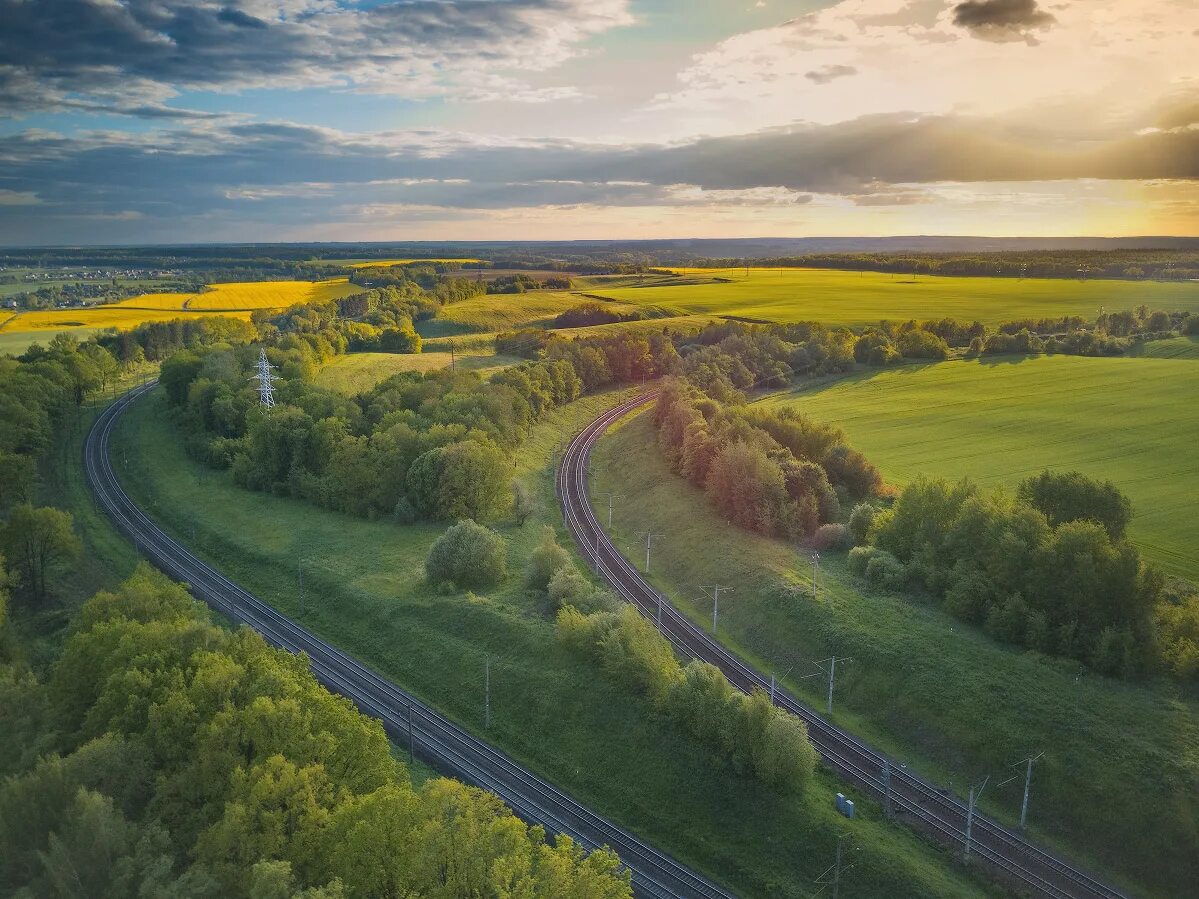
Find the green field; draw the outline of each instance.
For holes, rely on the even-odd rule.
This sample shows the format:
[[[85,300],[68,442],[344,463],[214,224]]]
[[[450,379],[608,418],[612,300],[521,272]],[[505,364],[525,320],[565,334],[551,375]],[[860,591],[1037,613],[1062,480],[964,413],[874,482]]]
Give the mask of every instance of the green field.
[[[513,364],[519,360],[512,357],[476,352],[451,354],[447,351],[434,351],[415,354],[353,353],[337,357],[318,373],[315,380],[318,385],[350,395],[365,391],[391,375],[406,371],[431,371],[450,366],[452,362],[462,369],[477,370],[483,372]]]
[[[446,305],[439,313],[437,318],[421,324],[419,331],[428,336],[439,336],[472,332],[496,332],[529,327],[547,328],[553,326],[554,319],[563,312],[588,301],[583,297],[570,291],[532,291],[521,294],[486,294]],[[613,304],[613,311],[629,311],[632,307],[625,304]]]
[[[1047,468],[1074,470],[1114,482],[1133,502],[1135,515],[1129,534],[1146,556],[1171,573],[1199,581],[1199,522],[1193,507],[1199,491],[1196,449],[1199,444],[1199,416],[1192,413],[1199,388],[1199,359],[1051,357],[1017,357],[902,367],[854,376],[823,388],[775,394],[761,402],[791,406],[844,429],[852,445],[861,449],[892,480],[902,484],[921,474],[959,478],[967,475],[981,484],[1014,487],[1023,478]]]
[[[864,800],[852,824],[835,814],[832,795],[845,787],[826,774],[819,777],[804,800],[783,799],[764,786],[719,768],[706,750],[654,716],[650,705],[556,645],[552,623],[541,601],[522,590],[519,576],[544,523],[561,526],[552,478],[563,438],[616,400],[619,394],[586,398],[544,418],[521,449],[514,474],[528,486],[540,509],[522,529],[503,521],[497,526],[510,542],[510,578],[486,595],[438,593],[424,581],[421,562],[441,526],[400,527],[386,520],[371,522],[326,511],[305,502],[246,491],[233,485],[227,475],[201,468],[186,455],[158,394],[138,404],[115,436],[113,457],[129,461],[118,468],[134,496],[179,537],[247,588],[396,680],[473,731],[483,734],[482,677],[485,656],[491,656],[492,725],[487,738],[587,803],[633,829],[660,848],[718,878],[746,897],[810,897],[815,879],[832,863],[837,834],[848,833],[858,853],[842,884],[843,895],[906,897],[971,897],[992,894],[958,869],[946,851],[928,846],[908,829],[882,824],[879,808]],[[304,597],[296,589],[298,564],[304,566]]]
[[[609,490],[619,495],[612,537],[641,568],[645,531],[665,535],[654,543],[651,580],[702,627],[711,628],[712,598],[702,585],[721,584],[736,588],[720,602],[720,639],[768,671],[791,672],[787,685],[823,710],[825,683],[818,661],[833,655],[853,660],[837,667],[834,720],[963,795],[970,784],[992,776],[982,807],[1013,823],[1020,805],[1019,761],[1044,750],[1033,779],[1029,820],[1032,835],[1119,882],[1136,884],[1136,895],[1191,896],[1199,875],[1199,702],[1172,684],[1136,685],[1094,676],[1074,664],[1006,648],[929,605],[908,598],[865,591],[846,568],[844,552],[822,554],[820,600],[811,599],[809,558],[790,545],[731,527],[713,511],[704,494],[670,471],[660,453],[650,415],[641,413],[601,439],[593,455],[593,495],[603,521]]]
[[[913,276],[809,269],[750,269],[749,277],[740,269],[717,273],[725,281],[681,286],[595,287],[594,292],[628,303],[665,305],[693,314],[732,316],[774,322],[817,321],[832,325],[862,325],[884,320],[933,319],[945,317],[979,321],[992,325],[1019,318],[1078,315],[1092,320],[1101,306],[1110,311],[1132,309],[1146,303],[1151,309],[1199,311],[1199,282],[1074,281],[1070,280]]]

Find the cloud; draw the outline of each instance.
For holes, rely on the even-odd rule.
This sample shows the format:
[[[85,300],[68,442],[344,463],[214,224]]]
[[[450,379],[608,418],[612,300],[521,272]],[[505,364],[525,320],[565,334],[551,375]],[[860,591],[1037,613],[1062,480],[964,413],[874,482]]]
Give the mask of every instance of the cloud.
[[[117,113],[166,115],[164,103],[183,90],[233,91],[254,88],[338,87],[418,98],[470,95],[477,99],[541,100],[572,94],[571,87],[533,89],[510,73],[545,71],[569,59],[590,36],[633,22],[626,0],[392,0],[372,5],[340,5],[329,0],[80,0],[46,2],[0,0],[0,114],[96,107]]]
[[[964,28],[980,39],[998,42],[1017,41],[1036,43],[1031,31],[1050,27],[1058,21],[1053,15],[1040,9],[1036,0],[966,0],[953,7],[953,23],[959,27]]]
[[[830,64],[805,73],[807,79],[817,84],[827,84],[838,78],[855,75],[858,71],[855,67],[846,65]]]

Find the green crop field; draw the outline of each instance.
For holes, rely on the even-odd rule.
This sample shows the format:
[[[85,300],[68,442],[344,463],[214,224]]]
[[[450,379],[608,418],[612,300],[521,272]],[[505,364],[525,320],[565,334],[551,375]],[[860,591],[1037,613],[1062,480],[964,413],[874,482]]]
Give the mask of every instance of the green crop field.
[[[429,371],[451,366],[452,357],[449,351],[435,351],[416,354],[354,353],[337,357],[316,375],[316,384],[351,395],[367,390],[391,375],[406,371]],[[485,371],[510,365],[520,360],[511,357],[481,353],[455,353],[454,364],[463,369]]]
[[[528,487],[540,508],[523,528],[502,521],[496,526],[509,541],[510,577],[487,595],[438,592],[424,581],[423,557],[444,526],[399,526],[385,520],[367,521],[325,511],[306,502],[247,491],[232,484],[228,474],[202,468],[185,453],[158,393],[136,405],[114,437],[114,453],[129,491],[171,531],[256,594],[398,682],[593,807],[632,828],[665,851],[729,884],[740,896],[810,897],[814,880],[832,864],[838,834],[849,833],[858,852],[840,887],[857,895],[979,897],[993,893],[951,862],[949,851],[932,847],[906,828],[886,824],[874,803],[859,802],[859,818],[849,823],[835,813],[832,794],[846,787],[828,775],[819,776],[804,799],[785,799],[758,783],[718,767],[707,750],[656,717],[648,702],[607,679],[596,667],[558,646],[547,609],[520,586],[521,571],[545,524],[562,526],[552,482],[562,440],[616,400],[620,393],[585,398],[544,418],[521,449],[513,475]],[[483,728],[483,672],[485,657],[490,657],[492,728]],[[297,590],[297,566],[303,566],[304,594]]]
[[[701,585],[722,584],[736,588],[720,601],[719,638],[765,670],[791,674],[786,681],[795,693],[823,711],[825,682],[819,661],[832,655],[853,660],[837,667],[834,719],[899,759],[952,787],[960,795],[990,774],[983,808],[1011,823],[1018,814],[1022,784],[1013,765],[1043,750],[1033,778],[1029,822],[1032,835],[1120,882],[1136,884],[1135,895],[1190,896],[1199,877],[1199,702],[1172,683],[1136,685],[1094,676],[1076,665],[1006,648],[924,602],[867,590],[847,571],[844,552],[823,553],[819,600],[811,598],[809,557],[788,544],[731,527],[715,513],[702,492],[671,472],[661,456],[649,414],[635,415],[599,441],[592,462],[593,497],[602,521],[607,515],[607,490],[619,495],[612,538],[640,568],[644,558],[644,531],[664,535],[653,546],[651,580],[702,627],[711,628],[712,597]]]
[[[883,320],[932,319],[946,317],[980,321],[992,325],[1019,318],[1078,315],[1093,319],[1100,306],[1110,311],[1132,309],[1144,304],[1154,309],[1199,311],[1199,282],[1106,281],[918,276],[808,269],[750,269],[748,278],[743,269],[713,273],[725,280],[679,286],[595,287],[594,292],[628,303],[665,305],[693,314],[732,316],[772,322],[818,321],[828,324],[867,324]]]
[[[420,331],[430,337],[469,332],[496,332],[529,327],[552,328],[553,320],[563,312],[589,301],[586,297],[567,291],[533,291],[521,294],[486,294],[444,306],[437,318],[421,324]],[[627,312],[633,309],[629,304],[612,304],[613,312]]]
[[[1196,448],[1199,444],[1199,417],[1191,412],[1199,387],[1199,360],[1192,358],[1091,358],[1056,356],[1029,358],[1017,357],[902,367],[852,377],[819,389],[776,394],[760,402],[787,405],[844,428],[852,444],[866,453],[890,480],[902,483],[922,474],[959,478],[967,475],[982,484],[1015,486],[1022,478],[1048,468],[1074,470],[1115,482],[1133,501],[1135,515],[1129,534],[1148,557],[1168,572],[1199,581],[1199,520],[1192,509],[1199,490]]]

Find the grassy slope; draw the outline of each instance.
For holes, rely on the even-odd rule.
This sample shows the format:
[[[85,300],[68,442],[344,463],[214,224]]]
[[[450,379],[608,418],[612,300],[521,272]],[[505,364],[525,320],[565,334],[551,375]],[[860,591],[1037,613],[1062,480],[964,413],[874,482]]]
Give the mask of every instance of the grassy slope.
[[[1044,749],[1034,777],[1030,817],[1033,834],[1159,896],[1183,896],[1199,875],[1199,704],[1166,685],[1142,688],[1081,673],[1077,667],[1006,649],[930,607],[898,597],[863,592],[844,566],[844,553],[827,553],[822,563],[823,592],[819,602],[809,598],[810,565],[788,545],[730,527],[713,513],[703,494],[669,471],[659,452],[648,414],[634,417],[600,442],[593,463],[596,495],[610,489],[626,496],[616,511],[614,538],[632,559],[643,558],[637,534],[649,529],[666,535],[653,547],[654,580],[700,623],[711,626],[711,599],[699,585],[719,583],[737,587],[721,604],[721,638],[765,668],[804,674],[833,653],[854,660],[838,669],[834,719],[964,793],[967,784],[992,776],[983,807],[1010,821],[1018,811],[1020,781],[995,786],[1016,772],[1009,766]],[[823,707],[823,679],[795,680],[789,684],[815,706]],[[780,582],[801,587],[784,595]]]
[[[474,297],[444,306],[436,319],[422,324],[421,333],[431,337],[470,332],[494,332],[527,327],[550,327],[557,315],[584,302],[584,298],[569,291],[535,291],[522,294],[490,294]],[[619,304],[617,309],[629,307]]]
[[[327,512],[303,502],[247,492],[231,485],[226,475],[205,471],[186,457],[157,396],[139,406],[116,439],[116,453],[129,449],[128,487],[167,527],[194,544],[202,554],[262,597],[413,690],[476,732],[482,732],[481,684],[484,654],[491,654],[493,725],[488,737],[572,793],[747,896],[805,896],[815,891],[813,880],[831,864],[836,834],[846,831],[863,850],[844,884],[858,896],[974,896],[983,892],[910,833],[877,824],[878,810],[863,802],[861,819],[849,824],[831,809],[835,782],[822,776],[806,801],[783,800],[756,784],[717,769],[704,750],[653,718],[649,707],[555,645],[552,624],[534,599],[520,589],[519,572],[544,522],[560,523],[551,477],[562,439],[616,398],[610,395],[582,400],[540,424],[522,451],[516,475],[529,485],[542,509],[522,530],[502,524],[515,574],[487,596],[437,595],[423,581],[422,559],[441,528],[363,521]],[[303,607],[295,586],[297,560],[303,560],[306,591]]]
[[[599,293],[624,302],[662,304],[696,314],[733,315],[778,322],[814,320],[830,324],[864,324],[886,319],[899,320],[950,317],[993,324],[1012,319],[1076,314],[1092,319],[1100,305],[1110,310],[1132,309],[1144,303],[1155,309],[1199,311],[1199,283],[1178,283],[1028,279],[933,277],[890,276],[885,274],[803,269],[751,270],[747,279],[741,269],[725,283],[653,287],[594,288]]]
[[[760,402],[788,405],[843,428],[852,442],[880,466],[887,477],[901,484],[921,474],[971,478],[984,485],[1004,484],[1012,488],[1023,478],[1046,468],[1073,469],[1115,482],[1133,501],[1135,516],[1129,532],[1148,557],[1169,572],[1199,581],[1199,522],[1191,510],[1199,489],[1199,467],[1195,463],[1195,448],[1199,443],[1199,417],[1187,413],[1199,388],[1199,364],[1191,359],[1057,357],[1016,357],[904,367],[855,376],[821,389],[776,394]]]
[[[351,395],[367,390],[391,375],[406,371],[428,371],[448,367],[453,359],[449,351],[435,351],[415,354],[355,353],[339,356],[317,374],[316,382],[321,386]],[[497,355],[493,352],[475,354],[455,353],[455,365],[467,369],[485,371],[502,367],[519,361],[512,357]]]

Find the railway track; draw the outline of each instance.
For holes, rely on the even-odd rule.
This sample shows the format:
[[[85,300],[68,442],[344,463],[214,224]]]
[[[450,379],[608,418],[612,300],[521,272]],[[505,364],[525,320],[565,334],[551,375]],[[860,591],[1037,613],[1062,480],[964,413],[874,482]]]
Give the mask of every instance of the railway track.
[[[390,737],[400,745],[411,745],[416,754],[453,776],[499,795],[523,821],[544,826],[549,833],[565,833],[589,849],[610,846],[630,870],[635,895],[649,899],[673,897],[730,899],[733,895],[579,803],[340,650],[291,621],[209,566],[162,530],[123,490],[109,460],[109,444],[114,426],[131,402],[154,386],[153,382],[123,395],[99,415],[88,434],[84,448],[85,475],[98,504],[146,558],[171,577],[187,584],[191,593],[233,621],[253,628],[273,645],[294,653],[306,652],[313,673],[324,686],[352,700],[360,710],[381,720]]]
[[[636,606],[649,620],[658,621],[661,631],[683,657],[700,659],[718,666],[740,691],[770,690],[770,680],[740,659],[687,617],[645,581],[604,532],[592,510],[586,481],[591,447],[613,422],[654,399],[657,393],[650,392],[606,411],[580,432],[567,446],[556,480],[564,517],[581,551],[595,569],[622,598]],[[918,776],[825,719],[785,690],[775,687],[775,703],[803,719],[824,764],[866,795],[890,805],[896,816],[931,834],[949,846],[965,850],[968,808],[961,800]],[[1055,899],[1127,899],[1124,894],[1013,831],[975,812],[971,826],[970,853],[1003,881],[1023,893]]]

